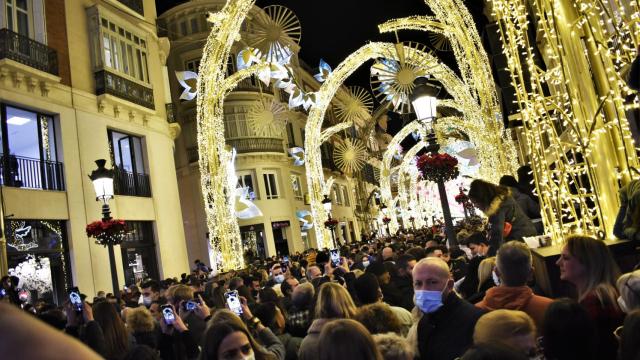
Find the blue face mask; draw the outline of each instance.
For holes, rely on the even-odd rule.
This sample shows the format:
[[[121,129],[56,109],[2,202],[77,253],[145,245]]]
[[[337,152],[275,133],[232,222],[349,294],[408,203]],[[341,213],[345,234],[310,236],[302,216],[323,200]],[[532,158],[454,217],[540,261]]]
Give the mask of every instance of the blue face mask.
[[[415,290],[414,295],[414,301],[416,306],[424,313],[432,313],[438,310],[443,304],[442,295],[442,291],[419,290]]]

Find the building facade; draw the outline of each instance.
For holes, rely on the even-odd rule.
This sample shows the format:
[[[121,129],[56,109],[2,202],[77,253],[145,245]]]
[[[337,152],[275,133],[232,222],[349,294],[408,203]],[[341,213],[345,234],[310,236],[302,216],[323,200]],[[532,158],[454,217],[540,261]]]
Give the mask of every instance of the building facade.
[[[239,186],[250,188],[254,204],[262,211],[262,216],[238,220],[245,248],[263,257],[291,254],[316,246],[313,231],[303,231],[297,213],[310,210],[306,197],[307,189],[305,165],[296,166],[288,150],[297,147],[304,147],[306,113],[302,108],[288,109],[289,95],[271,85],[267,87],[256,78],[245,79],[225,100],[225,137],[227,145],[236,149],[237,155],[235,167]],[[198,72],[202,49],[210,28],[206,20],[207,12],[219,10],[223,5],[223,1],[190,1],[177,6],[160,15],[158,21],[161,34],[170,40],[171,48],[167,63],[176,118],[183,131],[176,140],[176,164],[185,232],[190,261],[209,258],[208,232],[200,183],[200,171],[198,166],[196,102],[178,99],[183,90],[174,73],[182,71]],[[331,193],[333,201],[333,216],[341,222],[335,233],[339,242],[359,241],[361,227],[355,216],[356,198],[355,181],[344,176],[332,162],[332,140],[323,145],[323,163],[327,177],[333,176],[336,180]],[[299,83],[308,92],[321,86],[312,76],[313,71],[296,57],[299,49],[292,49],[294,53],[291,63]],[[243,45],[237,43],[228,62],[228,76],[236,72],[236,58]],[[242,30],[244,35],[252,31],[252,20],[261,10],[255,6]],[[331,112],[325,124],[336,123]]]
[[[158,277],[176,276],[188,270],[188,266],[175,169],[173,165],[174,139],[179,129],[167,121],[163,65],[169,48],[157,37],[155,3],[151,0],[114,1],[45,0],[3,1],[0,8],[0,99],[2,134],[1,189],[6,257],[2,270],[22,277],[21,287],[32,290],[32,296],[64,300],[67,286],[78,286],[81,292],[91,296],[100,290],[113,291],[107,250],[85,234],[86,224],[101,218],[100,206],[88,175],[96,168],[95,159],[107,159],[107,166],[115,170],[114,186],[115,196],[110,202],[112,217],[126,220],[130,230],[123,244],[115,248],[119,285],[132,284],[147,276]]]

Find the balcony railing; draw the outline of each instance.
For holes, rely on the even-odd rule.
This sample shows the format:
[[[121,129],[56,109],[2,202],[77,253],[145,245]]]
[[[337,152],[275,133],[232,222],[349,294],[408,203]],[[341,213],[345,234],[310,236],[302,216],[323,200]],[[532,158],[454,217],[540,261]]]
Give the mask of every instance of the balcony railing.
[[[234,91],[261,91],[264,93],[273,94],[273,90],[272,86],[267,86],[259,80],[257,76],[251,76],[251,77],[244,79],[238,83]],[[287,100],[288,102],[288,97]]]
[[[114,193],[117,195],[136,196],[143,197],[151,197],[151,192],[149,178],[147,174],[132,173],[122,169],[114,168]]]
[[[187,156],[189,163],[194,163],[198,162],[199,158],[198,148],[196,147],[189,147],[191,148],[187,148]]]
[[[12,155],[8,156],[0,156],[0,179],[3,186],[16,187],[31,189],[54,190],[61,191],[65,191],[63,164],[59,162],[42,160],[16,156]]]
[[[105,70],[100,70],[95,73],[96,93],[98,95],[109,94],[148,108],[151,109],[155,109],[154,102],[153,89],[149,88],[117,75],[111,73]]]
[[[278,138],[242,138],[240,139],[229,139],[226,141],[228,145],[236,149],[238,154],[244,153],[267,152],[271,152],[284,153],[283,140]]]
[[[0,59],[9,59],[28,66],[54,75],[58,75],[58,61],[57,52],[51,48],[27,37],[16,33],[8,29],[0,29]]]
[[[125,5],[139,14],[144,16],[143,0],[117,0],[121,3]]]

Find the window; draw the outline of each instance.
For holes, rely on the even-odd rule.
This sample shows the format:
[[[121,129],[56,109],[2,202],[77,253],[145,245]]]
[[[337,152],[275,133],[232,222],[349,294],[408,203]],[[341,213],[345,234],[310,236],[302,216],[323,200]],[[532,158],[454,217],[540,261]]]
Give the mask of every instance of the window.
[[[350,206],[349,195],[348,187],[346,186],[342,186],[343,199],[345,207],[346,206]]]
[[[254,179],[253,172],[251,171],[241,171],[237,173],[238,181],[237,187],[248,187],[249,189],[249,193],[253,193],[256,199],[258,197],[257,194],[257,190],[254,186]]]
[[[108,137],[112,162],[115,171],[114,178],[114,188],[115,194],[121,195],[140,196],[151,196],[149,179],[145,170],[143,154],[143,143],[142,138],[112,130],[108,130]]]
[[[198,18],[196,17],[190,19],[191,31],[192,34],[198,33],[199,31],[199,29]]]
[[[153,227],[153,223],[149,221],[126,221],[129,231],[125,239],[121,245],[122,258],[125,277],[125,284],[133,284],[138,283],[147,278],[158,279],[158,274]]]
[[[58,162],[57,135],[57,125],[52,116],[10,106],[2,104],[0,108],[2,113],[2,120],[0,136],[1,147],[0,152],[1,159],[0,164],[2,181],[2,185],[35,189],[64,190],[64,180],[62,164]]]
[[[145,83],[149,83],[146,40],[141,37],[101,16],[100,20],[99,43],[99,47],[98,51],[101,53],[96,60],[97,67],[106,67],[118,74]]]
[[[290,148],[296,146],[293,124],[291,122],[287,122],[286,128],[287,132],[288,147]]]
[[[266,194],[266,199],[275,199],[279,198],[279,195],[277,183],[277,174],[274,172],[263,172],[263,177]]]
[[[295,199],[298,200],[302,201],[303,200],[303,196],[302,183],[299,175],[295,174],[291,174],[291,182],[294,195]]]
[[[185,62],[185,70],[195,72],[197,73],[199,69],[200,63],[201,58],[195,58],[197,59],[192,59]]]
[[[336,205],[342,205],[342,196],[339,185],[334,183],[332,186],[332,189],[333,199]]]
[[[6,23],[8,29],[26,37],[33,37],[33,32],[32,7],[31,1],[27,0],[6,0]]]

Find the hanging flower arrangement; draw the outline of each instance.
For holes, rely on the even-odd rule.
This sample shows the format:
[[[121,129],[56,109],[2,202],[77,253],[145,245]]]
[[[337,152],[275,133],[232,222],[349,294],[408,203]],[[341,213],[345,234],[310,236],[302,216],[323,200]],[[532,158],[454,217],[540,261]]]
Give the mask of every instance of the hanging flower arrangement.
[[[425,154],[419,157],[416,165],[425,180],[436,182],[440,181],[445,182],[457,178],[459,174],[458,166],[458,160],[454,157],[446,153],[438,154]]]
[[[117,245],[123,242],[127,232],[127,226],[124,220],[120,219],[112,219],[104,221],[102,220],[94,221],[86,226],[86,230],[87,236],[95,238],[97,244],[105,246],[110,245]]]
[[[392,220],[388,217],[386,217],[382,218],[383,225],[384,223],[385,225],[390,223],[391,221]]]
[[[330,219],[324,222],[324,226],[329,229],[331,229],[335,228],[338,224],[338,220],[334,219]]]
[[[464,204],[469,201],[469,198],[467,194],[465,193],[464,192],[462,188],[460,188],[460,193],[455,196],[455,201],[459,204]]]

